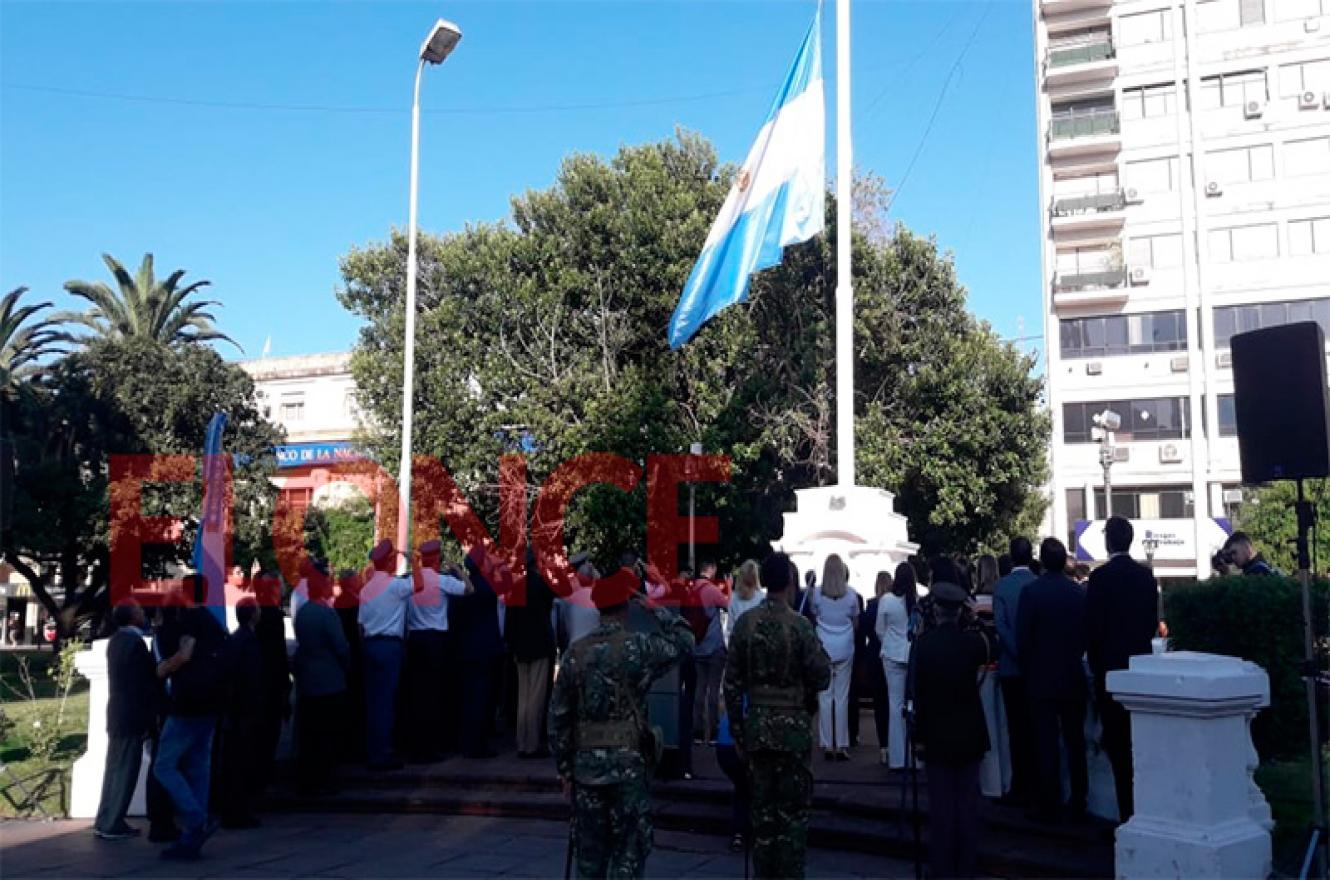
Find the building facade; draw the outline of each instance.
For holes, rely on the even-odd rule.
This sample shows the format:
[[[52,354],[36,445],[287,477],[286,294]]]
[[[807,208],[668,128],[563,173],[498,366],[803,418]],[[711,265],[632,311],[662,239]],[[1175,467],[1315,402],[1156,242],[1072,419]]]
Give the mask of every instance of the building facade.
[[[1135,520],[1139,555],[1150,555],[1162,577],[1204,575],[1242,498],[1228,339],[1237,332],[1310,319],[1330,328],[1330,0],[1034,0],[1046,359],[1052,422],[1051,533],[1070,537],[1081,560],[1104,559],[1101,524],[1108,514],[1101,454],[1110,461],[1112,512]],[[1095,414],[1117,412],[1122,422],[1107,444],[1096,436]]]

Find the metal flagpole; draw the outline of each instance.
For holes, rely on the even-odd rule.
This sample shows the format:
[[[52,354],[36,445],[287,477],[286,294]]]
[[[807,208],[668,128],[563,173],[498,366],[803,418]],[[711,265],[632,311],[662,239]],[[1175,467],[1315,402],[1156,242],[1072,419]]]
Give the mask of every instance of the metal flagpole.
[[[855,486],[853,305],[851,251],[852,186],[853,178],[851,126],[850,19],[850,0],[837,0],[836,36],[837,40],[837,191],[837,268],[835,352],[836,361],[837,439],[836,445],[838,484],[842,487]]]
[[[413,95],[409,200],[407,283],[405,313],[401,452],[398,481],[399,491],[399,504],[396,549],[401,553],[409,552],[410,501],[411,497],[411,458],[413,423],[413,394],[417,275],[417,213],[418,191],[420,88],[426,60],[422,56],[416,72]]]

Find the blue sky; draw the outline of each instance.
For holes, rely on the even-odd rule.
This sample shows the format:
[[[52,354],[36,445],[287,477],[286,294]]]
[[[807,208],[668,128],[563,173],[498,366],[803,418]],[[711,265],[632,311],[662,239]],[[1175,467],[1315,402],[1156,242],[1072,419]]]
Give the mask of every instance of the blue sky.
[[[609,155],[620,145],[668,137],[679,124],[711,138],[725,161],[742,160],[814,10],[813,0],[681,0],[594,2],[494,0],[419,2],[0,2],[0,289],[28,285],[36,295],[72,307],[60,286],[71,277],[106,281],[103,250],[134,266],[145,251],[154,251],[160,275],[178,266],[212,282],[221,325],[255,357],[271,335],[273,356],[341,349],[353,344],[358,323],[336,303],[337,259],[353,245],[372,243],[406,222],[410,90],[416,49],[436,16],[460,24],[464,41],[443,67],[427,71],[422,105],[421,228],[438,233],[506,215],[511,194],[550,185],[561,158],[574,150]],[[1040,333],[1039,255],[1030,6],[1022,0],[854,0],[855,164],[902,188],[891,215],[953,250],[974,310],[1008,337]],[[835,108],[834,2],[827,2],[823,49],[829,108]],[[828,171],[834,173],[834,142],[829,141]]]

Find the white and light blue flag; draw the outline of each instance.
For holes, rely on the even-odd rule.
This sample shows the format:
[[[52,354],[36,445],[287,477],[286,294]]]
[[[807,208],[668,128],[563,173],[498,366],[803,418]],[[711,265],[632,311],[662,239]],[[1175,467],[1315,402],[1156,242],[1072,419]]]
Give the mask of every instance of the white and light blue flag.
[[[808,240],[824,229],[825,193],[825,110],[821,62],[821,16],[819,8],[787,77],[711,229],[669,324],[670,348],[677,348],[689,340],[705,322],[729,305],[745,301],[752,273],[780,264],[784,247]]]

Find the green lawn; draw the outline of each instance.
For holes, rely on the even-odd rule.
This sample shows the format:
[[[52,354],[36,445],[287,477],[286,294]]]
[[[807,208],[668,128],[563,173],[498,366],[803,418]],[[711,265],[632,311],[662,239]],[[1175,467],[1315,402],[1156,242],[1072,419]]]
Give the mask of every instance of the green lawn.
[[[57,701],[51,697],[35,700],[15,699],[12,690],[3,690],[3,710],[16,725],[0,746],[0,763],[6,767],[0,774],[0,817],[41,815],[34,808],[33,800],[38,802],[49,815],[64,816],[68,807],[69,768],[85,749],[88,708],[87,681],[79,679],[66,704],[57,748],[54,756],[48,761],[31,756],[25,737],[36,719],[47,716],[55,709]],[[37,680],[50,681],[44,674]]]
[[[1273,836],[1275,872],[1277,876],[1297,876],[1307,841],[1307,835],[1313,815],[1312,777],[1310,756],[1301,759],[1263,764],[1256,772],[1256,780],[1271,807],[1276,824]]]

